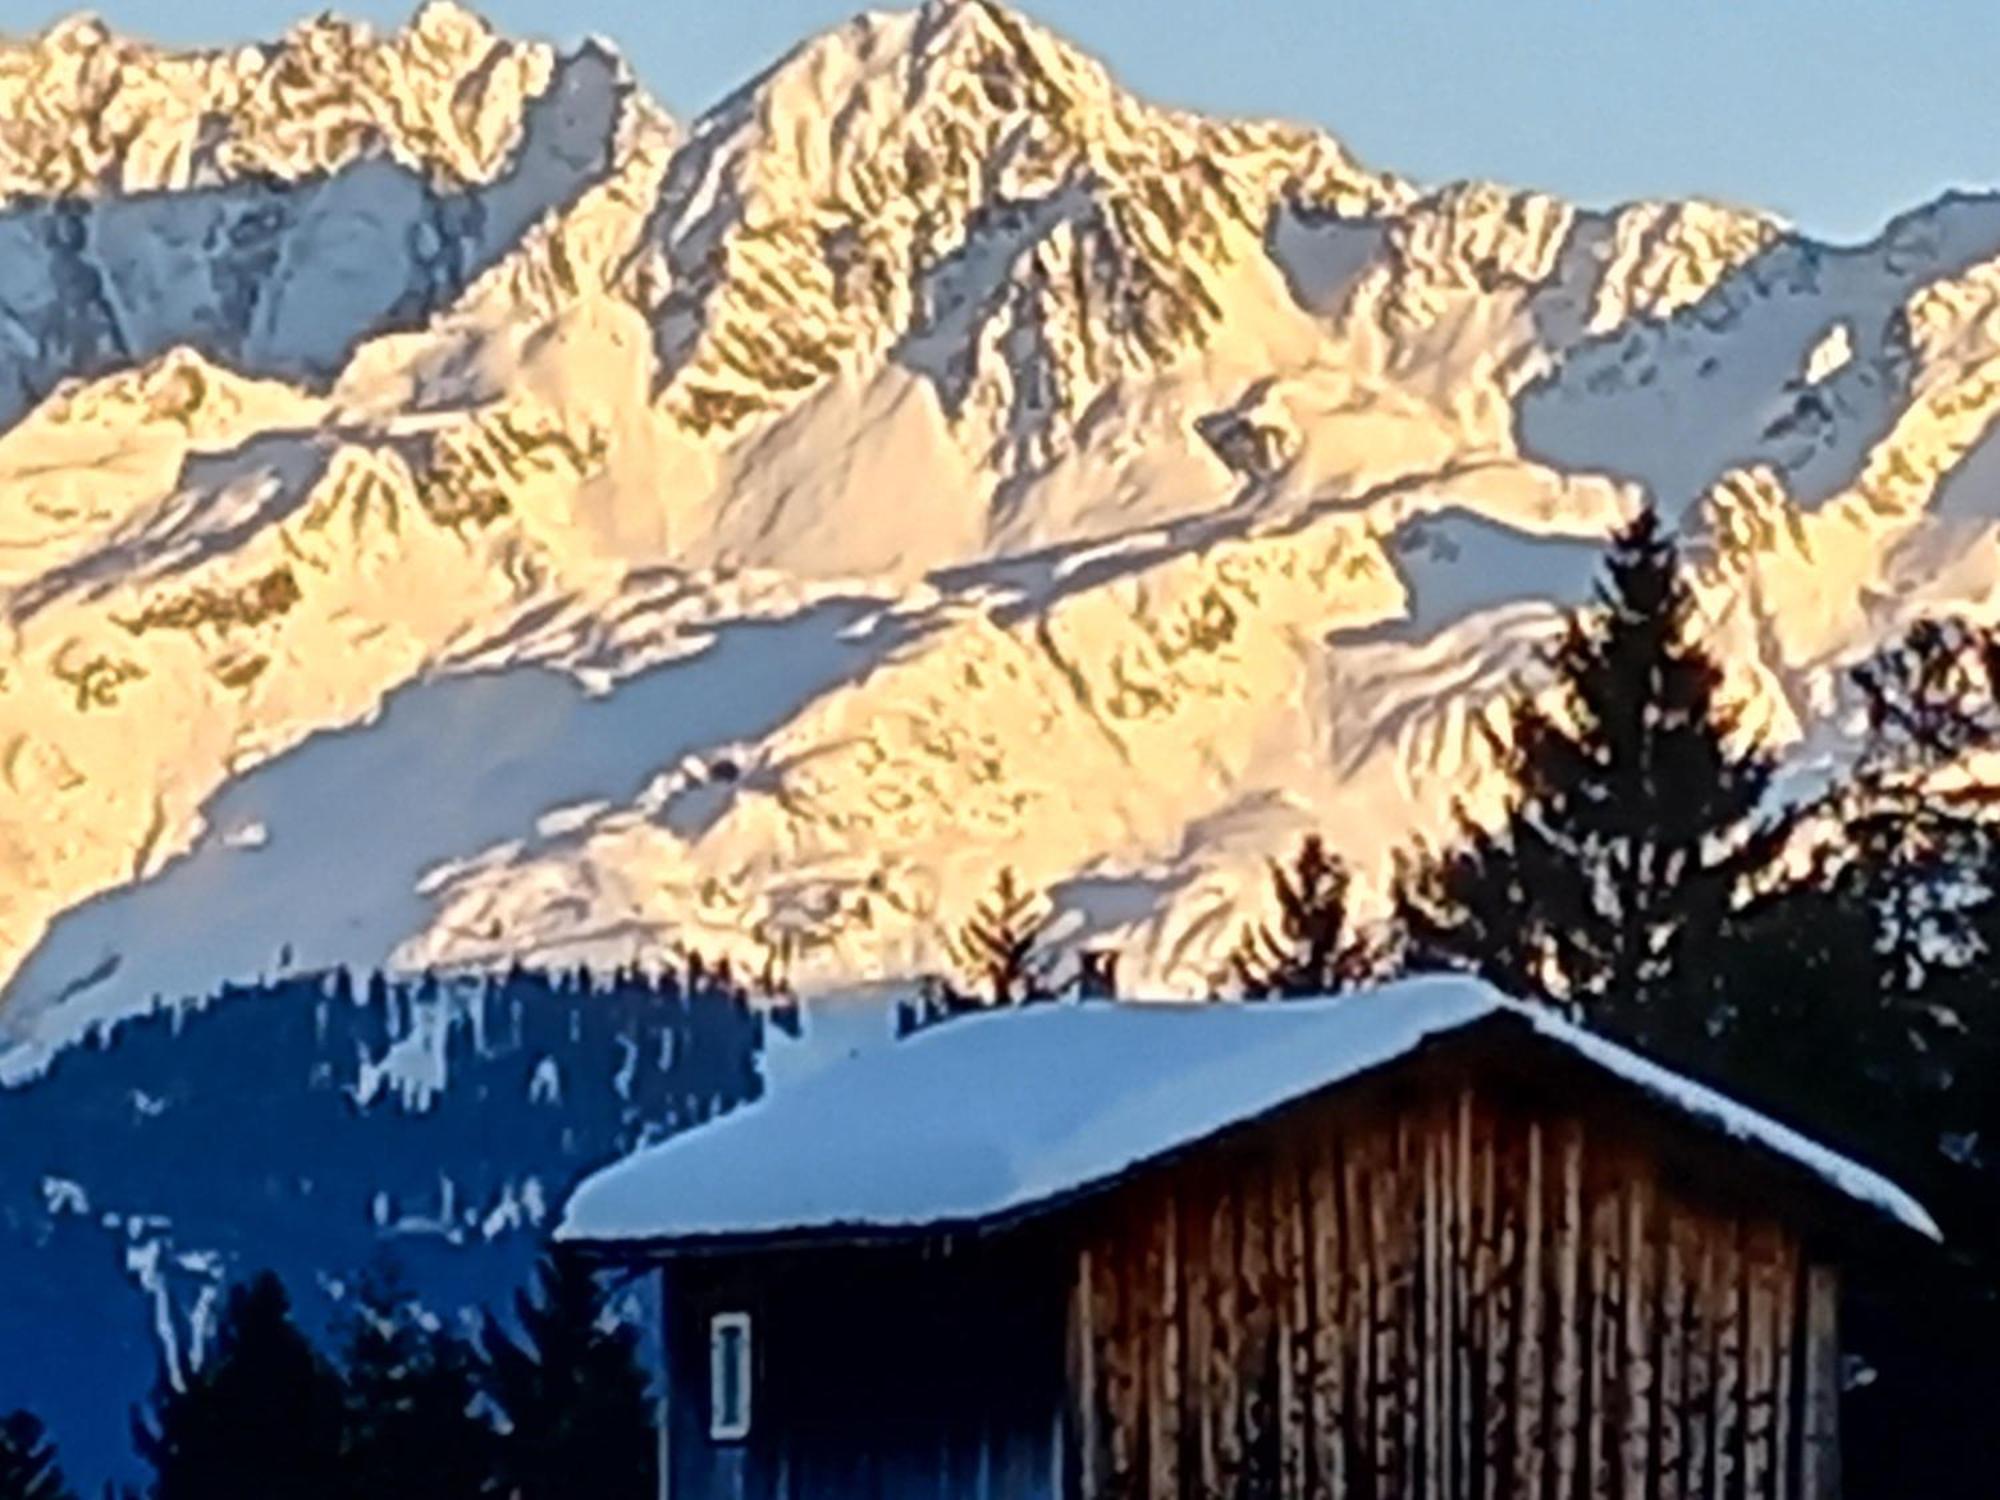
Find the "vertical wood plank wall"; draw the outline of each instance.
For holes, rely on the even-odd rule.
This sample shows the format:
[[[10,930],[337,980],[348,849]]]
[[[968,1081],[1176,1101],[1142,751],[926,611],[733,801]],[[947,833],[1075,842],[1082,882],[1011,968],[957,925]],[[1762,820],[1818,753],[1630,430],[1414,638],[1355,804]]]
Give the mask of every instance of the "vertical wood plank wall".
[[[1538,1119],[1490,1106],[1469,1088],[1365,1121],[1294,1120],[1226,1153],[1205,1153],[1115,1193],[1090,1217],[1070,1299],[1071,1490],[1083,1500],[1827,1500],[1838,1494],[1836,1281],[1777,1220],[1705,1211],[1668,1192],[1645,1153],[1603,1141],[1580,1119]]]

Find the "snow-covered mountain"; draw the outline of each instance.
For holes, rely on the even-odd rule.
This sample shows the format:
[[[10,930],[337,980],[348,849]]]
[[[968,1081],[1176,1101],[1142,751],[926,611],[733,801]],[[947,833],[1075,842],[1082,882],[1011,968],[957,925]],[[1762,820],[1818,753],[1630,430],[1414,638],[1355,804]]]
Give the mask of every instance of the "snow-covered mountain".
[[[1314,825],[1376,875],[1394,848],[1494,792],[1476,730],[1591,581],[1603,534],[1649,495],[1683,520],[1718,646],[1758,731],[1808,757],[1838,738],[1841,670],[1915,611],[1993,612],[2000,573],[2000,198],[1947,197],[1852,248],[1807,242],[1766,217],[1699,202],[1591,210],[1482,183],[1429,188],[1363,167],[1314,129],[1201,118],[1148,105],[1064,42],[988,0],[933,0],[810,40],[698,121],[670,121],[606,44],[559,56],[434,2],[392,37],[322,18],[265,47],[168,55],[75,21],[0,55],[0,1024],[46,1042],[143,1000],[285,965],[615,961],[691,947],[783,961],[807,990],[924,971],[1001,864],[1053,892],[1065,943],[1117,942],[1138,985],[1198,988],[1275,852]]]

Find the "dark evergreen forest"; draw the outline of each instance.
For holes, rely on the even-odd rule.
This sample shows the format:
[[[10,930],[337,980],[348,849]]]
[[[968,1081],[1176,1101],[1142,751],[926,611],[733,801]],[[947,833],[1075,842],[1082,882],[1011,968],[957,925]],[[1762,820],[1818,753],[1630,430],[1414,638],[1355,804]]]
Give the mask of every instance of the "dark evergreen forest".
[[[318,1349],[332,1348],[351,1319],[364,1275],[389,1262],[412,1305],[447,1329],[467,1330],[490,1308],[509,1319],[568,1190],[581,1174],[635,1146],[701,1120],[757,1094],[766,1024],[790,1015],[716,973],[548,973],[524,970],[483,978],[296,975],[226,988],[204,1000],[163,1005],[59,1056],[44,1075],[0,1095],[0,1348],[0,1412],[24,1407],[44,1423],[73,1476],[135,1476],[131,1415],[159,1379],[186,1382],[213,1351],[233,1286],[266,1269],[281,1277],[292,1317]]]

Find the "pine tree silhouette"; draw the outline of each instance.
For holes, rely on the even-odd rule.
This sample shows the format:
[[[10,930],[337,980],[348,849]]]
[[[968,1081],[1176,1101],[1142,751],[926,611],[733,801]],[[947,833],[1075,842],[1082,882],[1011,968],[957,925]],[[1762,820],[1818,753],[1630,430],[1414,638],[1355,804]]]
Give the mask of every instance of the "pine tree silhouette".
[[[26,1411],[17,1411],[0,1417],[0,1500],[75,1500],[39,1419]]]
[[[1731,948],[1729,1069],[1824,1129],[1873,1140],[1920,1174],[1929,1170],[1941,1139],[1976,1139],[1992,1127],[1995,1062],[2000,1060],[2000,997],[1992,962],[2000,952],[2000,808],[1990,787],[1964,773],[1966,757],[2000,749],[2000,641],[1958,622],[1924,621],[1851,674],[1863,700],[1866,738],[1852,776],[1816,809],[1835,831],[1820,842],[1810,865],[1742,912]],[[1796,977],[1778,982],[1785,965]]]
[[[356,1496],[470,1500],[495,1491],[498,1435],[474,1410],[479,1394],[472,1350],[420,1317],[394,1269],[383,1267],[364,1276],[349,1325],[342,1364],[345,1410],[342,1470],[348,1493]]]
[[[1965,758],[2000,750],[2000,647],[1992,635],[1957,622],[1924,621],[1852,674],[1862,700],[1867,737],[1850,777],[1814,806],[1812,858],[1735,913],[1723,952],[1724,1023],[1712,1067],[1737,1092],[1883,1168],[1915,1192],[1942,1224],[1954,1267],[1860,1281],[1843,1315],[1849,1346],[1877,1372],[1877,1380],[1843,1404],[1844,1463],[1853,1493],[1973,1494],[2000,1461],[1990,1419],[2000,1389],[2000,1159],[1982,1144],[2000,1138],[2000,836],[1992,792],[1966,773]]]
[[[650,1500],[655,1493],[656,1441],[645,1378],[636,1358],[636,1335],[630,1328],[605,1326],[600,1291],[591,1272],[572,1257],[545,1259],[537,1274],[537,1296],[521,1295],[515,1303],[522,1336],[518,1342],[489,1318],[482,1339],[485,1391],[504,1417],[507,1427],[499,1442],[501,1493],[524,1500],[564,1500],[585,1495],[597,1500]]]
[[[1399,914],[1413,966],[1469,966],[1519,994],[1538,994],[1613,1031],[1672,1051],[1696,1044],[1714,1006],[1712,963],[1716,939],[1748,877],[1768,864],[1787,835],[1781,820],[1761,816],[1774,766],[1764,752],[1737,743],[1735,714],[1720,701],[1720,670],[1700,646],[1694,601],[1671,541],[1650,509],[1614,537],[1595,607],[1578,615],[1553,657],[1553,701],[1517,704],[1512,738],[1499,747],[1514,790],[1499,826],[1483,829],[1461,815],[1460,844],[1440,857],[1405,862],[1399,881]]]
[[[267,1273],[229,1292],[211,1354],[177,1386],[164,1375],[155,1391],[150,1415],[135,1422],[135,1440],[140,1456],[154,1470],[153,1500],[340,1500],[344,1493],[340,1478],[342,1403],[338,1379],[293,1323],[286,1293],[276,1278]]]
[[[1882,981],[1909,994],[1923,987],[1929,969],[1965,955],[1973,886],[1966,877],[1993,862],[1995,791],[1961,773],[1966,756],[2000,747],[2000,699],[1995,698],[2000,656],[1993,641],[1954,621],[1923,621],[1852,674],[1864,701],[1867,735],[1864,750],[1840,805],[1850,879],[1862,880],[1879,916],[1878,940],[1884,959]]]
[[[1050,992],[1040,951],[1040,941],[1049,919],[1046,902],[1039,894],[1027,892],[1020,884],[1012,867],[1002,868],[991,891],[960,930],[951,945],[954,957],[971,978],[981,1003],[991,1007],[1004,1007],[1049,998]]]
[[[964,925],[947,939],[947,947],[966,982],[963,986],[944,975],[925,979],[914,1001],[899,1006],[896,1029],[904,1035],[958,1016],[1052,999],[1054,994],[1040,943],[1049,918],[1044,898],[1023,889],[1011,867],[1001,869],[990,894],[984,898]]]
[[[1377,956],[1372,946],[1354,930],[1348,903],[1351,878],[1345,863],[1315,834],[1306,836],[1290,865],[1270,861],[1271,888],[1277,908],[1276,924],[1260,923],[1245,930],[1229,959],[1229,977],[1245,999],[1292,998],[1334,994],[1367,982],[1377,972]]]

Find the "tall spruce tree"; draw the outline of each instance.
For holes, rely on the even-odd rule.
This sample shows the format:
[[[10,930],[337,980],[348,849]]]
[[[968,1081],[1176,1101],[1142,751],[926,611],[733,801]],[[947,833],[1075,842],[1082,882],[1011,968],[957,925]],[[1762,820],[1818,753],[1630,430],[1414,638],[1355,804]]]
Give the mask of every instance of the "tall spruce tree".
[[[74,1500],[41,1421],[26,1411],[16,1411],[0,1417],[0,1500]]]
[[[1228,980],[1245,999],[1296,998],[1338,993],[1370,980],[1379,967],[1375,947],[1355,928],[1349,903],[1351,877],[1346,865],[1317,834],[1307,835],[1290,864],[1272,860],[1269,867],[1276,921],[1253,924],[1243,932],[1229,959]]]
[[[1399,915],[1412,967],[1468,966],[1519,993],[1539,995],[1610,1030],[1676,1053],[1698,1044],[1714,1004],[1713,945],[1746,878],[1769,860],[1784,837],[1776,822],[1760,818],[1773,768],[1768,756],[1739,742],[1734,714],[1720,699],[1720,670],[1700,645],[1694,601],[1674,545],[1650,509],[1614,537],[1595,605],[1580,612],[1553,653],[1550,692],[1515,705],[1512,736],[1498,746],[1513,787],[1504,816],[1490,829],[1463,818],[1458,847],[1405,865],[1399,883]]]
[[[1841,808],[1850,865],[1867,886],[1876,914],[1885,986],[1908,995],[1920,991],[1932,972],[1962,967],[1976,942],[1973,913],[1989,892],[1981,881],[1994,865],[1994,790],[1965,773],[1968,758],[2000,747],[2000,704],[1994,676],[2000,657],[1992,638],[1957,621],[1924,620],[1852,674],[1865,704],[1866,742]]]
[[[538,1271],[536,1294],[517,1297],[518,1341],[489,1319],[482,1339],[485,1390],[506,1421],[499,1444],[501,1492],[512,1500],[569,1500],[582,1495],[598,1500],[650,1500],[655,1493],[656,1439],[644,1372],[637,1361],[637,1335],[628,1327],[606,1324],[599,1286],[590,1270],[572,1257],[546,1259]]]
[[[1967,1046],[1991,1031],[1992,957],[2000,952],[2000,836],[1991,791],[1965,771],[1968,757],[2000,748],[2000,695],[1995,695],[1994,646],[1980,634],[1954,622],[1924,621],[1851,674],[1863,705],[1864,743],[1850,774],[1798,822],[1812,857],[1736,914],[1728,945],[1726,1070],[1765,1097],[1783,1102],[1827,1130],[1862,1130],[1896,1156],[1928,1158],[1938,1137],[1952,1128],[1953,1098],[1984,1070],[1965,1067]],[[1807,1053],[1822,1056],[1823,1066],[1797,1067]],[[1904,1146],[1890,1147],[1892,1132],[1906,1136]]]
[[[2000,800],[1972,763],[2000,751],[2000,637],[1960,621],[1925,620],[1853,674],[1865,706],[1867,739],[1852,780],[1838,800],[1842,832],[1830,886],[1846,895],[1851,918],[1872,937],[1871,962],[1853,964],[1845,984],[1866,994],[1870,1026],[1856,1040],[1868,1050],[1862,1064],[1895,1098],[1895,1127],[1909,1135],[1911,1148],[1971,1160],[1979,1137],[1991,1138],[2000,1048]],[[2000,1230],[1982,1237],[2000,1274]]]
[[[2000,1461],[2000,1442],[1989,1419],[2000,1390],[2000,1159],[1991,1150],[2000,1118],[2000,834],[1992,792],[1967,764],[2000,748],[2000,645],[1990,633],[1947,621],[1923,621],[1855,672],[1867,735],[1852,773],[1799,823],[1813,856],[1736,913],[1725,949],[1726,1027],[1714,1066],[1733,1088],[1886,1169],[1915,1191],[1942,1223],[1951,1252],[1911,1274],[1858,1278],[1843,1315],[1848,1345],[1878,1376],[1843,1405],[1847,1473],[1854,1493],[1983,1496]]]
[[[341,1477],[342,1398],[338,1378],[293,1322],[287,1295],[276,1277],[266,1273],[228,1293],[213,1346],[198,1368],[186,1373],[179,1385],[163,1375],[153,1397],[151,1413],[135,1422],[135,1441],[141,1458],[154,1470],[151,1494],[155,1500],[338,1500],[346,1494]]]
[[[429,1500],[471,1500],[497,1492],[497,1433],[474,1410],[480,1396],[472,1350],[440,1328],[426,1322],[392,1268],[380,1267],[364,1276],[348,1326],[342,1362],[345,1410],[342,1470],[348,1493],[359,1497],[422,1496]]]

